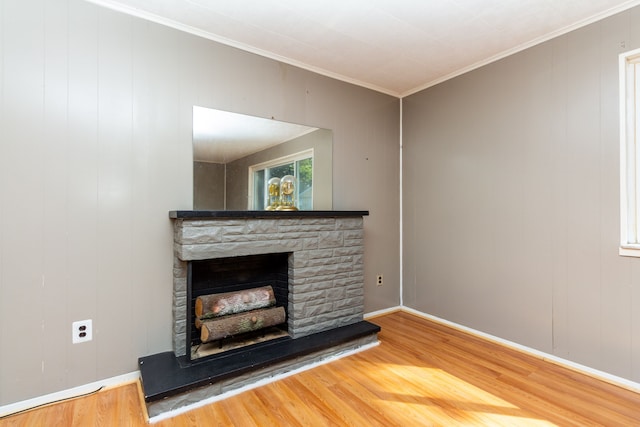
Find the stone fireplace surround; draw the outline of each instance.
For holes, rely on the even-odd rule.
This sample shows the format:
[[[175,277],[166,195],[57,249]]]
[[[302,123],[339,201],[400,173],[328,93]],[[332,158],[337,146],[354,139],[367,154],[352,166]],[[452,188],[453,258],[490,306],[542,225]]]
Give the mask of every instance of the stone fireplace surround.
[[[363,320],[364,310],[364,280],[363,259],[364,245],[363,216],[368,215],[368,211],[309,211],[287,212],[253,211],[171,211],[170,216],[174,223],[173,351],[139,358],[139,364],[147,408],[150,418],[247,385],[260,379],[297,369],[318,360],[376,343],[379,327]],[[223,353],[219,356],[191,362],[187,355],[190,350],[187,338],[187,274],[189,261],[263,254],[288,253],[289,286],[287,327],[290,337],[276,342],[251,346],[244,350]]]

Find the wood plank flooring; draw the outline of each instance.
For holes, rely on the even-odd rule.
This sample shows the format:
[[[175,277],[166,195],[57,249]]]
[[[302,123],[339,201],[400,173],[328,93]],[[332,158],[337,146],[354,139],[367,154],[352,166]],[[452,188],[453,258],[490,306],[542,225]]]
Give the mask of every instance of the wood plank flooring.
[[[381,345],[368,350],[154,424],[159,427],[176,426],[404,426],[640,426],[640,394],[605,382],[404,312],[396,312],[369,320],[383,327],[380,335]],[[1,419],[0,426],[147,426],[137,382],[101,391],[92,395],[51,405]]]

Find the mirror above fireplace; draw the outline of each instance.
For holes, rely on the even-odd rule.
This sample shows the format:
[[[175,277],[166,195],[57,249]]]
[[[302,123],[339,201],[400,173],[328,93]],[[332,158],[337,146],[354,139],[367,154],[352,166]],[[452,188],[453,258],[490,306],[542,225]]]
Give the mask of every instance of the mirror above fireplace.
[[[293,170],[300,187],[299,201],[301,210],[332,210],[332,131],[324,129],[196,106],[193,106],[193,166],[194,210],[261,210],[265,208],[266,179],[272,171]]]

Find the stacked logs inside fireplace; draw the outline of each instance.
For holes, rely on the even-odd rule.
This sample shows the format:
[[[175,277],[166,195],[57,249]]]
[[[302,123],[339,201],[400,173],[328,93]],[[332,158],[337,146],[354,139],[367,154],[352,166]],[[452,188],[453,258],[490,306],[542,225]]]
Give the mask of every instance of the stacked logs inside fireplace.
[[[195,301],[195,325],[200,331],[200,338],[202,343],[207,343],[224,339],[282,324],[286,319],[284,307],[276,306],[276,299],[272,286],[268,285],[260,287],[230,292],[208,294],[197,297]]]

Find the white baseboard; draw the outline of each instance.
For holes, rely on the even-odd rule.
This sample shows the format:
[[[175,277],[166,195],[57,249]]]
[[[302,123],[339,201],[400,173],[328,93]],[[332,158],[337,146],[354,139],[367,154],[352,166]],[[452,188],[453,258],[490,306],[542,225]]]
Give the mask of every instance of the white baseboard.
[[[0,406],[0,417],[4,417],[33,408],[76,397],[95,392],[103,388],[121,385],[127,383],[135,381],[139,378],[139,371],[128,373],[68,389],[22,401],[2,406]]]
[[[365,320],[369,319],[383,315],[389,314],[396,311],[400,311],[403,310],[403,307],[399,306],[389,308],[380,310],[377,311],[364,314],[364,318]]]
[[[636,392],[640,392],[640,383],[636,382],[602,371],[550,354],[516,343],[446,320],[408,307],[401,307],[400,310],[410,313],[415,315],[485,339],[516,350],[569,369],[597,378],[601,380]]]

